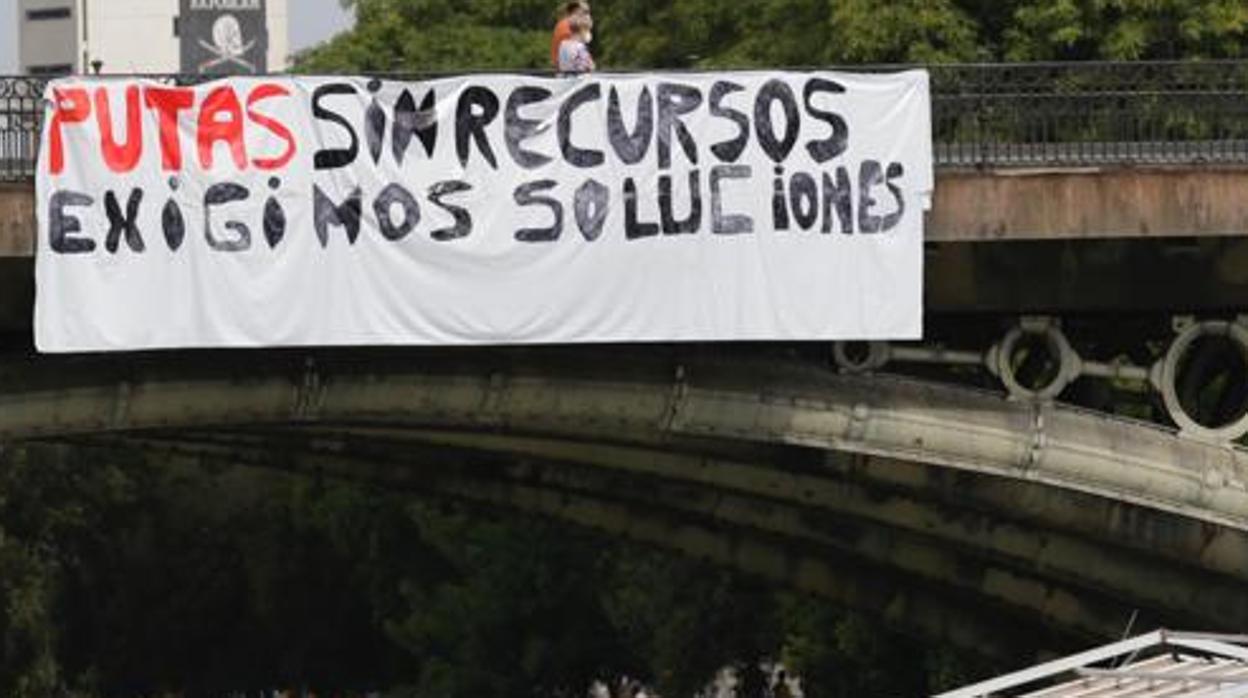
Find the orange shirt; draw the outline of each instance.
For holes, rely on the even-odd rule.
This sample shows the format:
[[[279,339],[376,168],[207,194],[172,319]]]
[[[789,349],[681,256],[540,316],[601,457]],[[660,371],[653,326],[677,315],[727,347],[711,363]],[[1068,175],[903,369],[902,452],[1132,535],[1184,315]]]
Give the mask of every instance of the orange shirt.
[[[559,66],[559,53],[560,47],[565,40],[571,38],[572,34],[569,18],[564,18],[557,23],[553,31],[551,50],[551,63],[553,68],[558,70]]]

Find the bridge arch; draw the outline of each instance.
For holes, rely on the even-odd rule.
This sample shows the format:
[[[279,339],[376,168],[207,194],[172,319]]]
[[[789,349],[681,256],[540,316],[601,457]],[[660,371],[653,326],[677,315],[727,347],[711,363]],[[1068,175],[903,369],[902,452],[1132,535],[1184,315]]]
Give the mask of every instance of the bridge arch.
[[[1208,473],[1235,473],[1240,456],[1151,427],[1059,407],[1017,403],[982,393],[892,377],[842,376],[799,362],[657,359],[619,351],[527,352],[501,353],[382,352],[367,358],[270,353],[182,358],[144,357],[132,363],[84,358],[64,360],[58,370],[30,372],[13,363],[0,370],[0,435],[7,439],[49,439],[96,445],[118,444],[192,457],[234,457],[265,467],[312,468],[346,477],[392,483],[480,505],[509,507],[670,547],[869,610],[898,622],[895,608],[926,609],[916,631],[980,646],[994,618],[975,631],[949,631],[949,619],[968,613],[1012,618],[1068,640],[1113,634],[1135,608],[1158,622],[1201,622],[1216,628],[1248,621],[1248,603],[1241,599],[1245,529],[1224,506],[1238,495],[1234,478],[1211,481]],[[1188,522],[1157,526],[1183,544],[1158,551],[1154,541],[1134,541],[1107,519],[1090,531],[1069,519],[1071,503],[1050,512],[1001,486],[1124,508],[1161,520]],[[438,452],[452,464],[434,472],[413,471],[403,458]],[[955,474],[971,499],[940,501],[948,494],[939,473]],[[1070,478],[1082,462],[1098,458],[1095,480]],[[900,597],[871,596],[872,580],[886,580]],[[794,469],[782,460],[795,451],[812,460]],[[637,510],[663,525],[636,526]],[[1177,461],[1184,454],[1204,455],[1205,461]],[[983,439],[983,451],[964,448]]]
[[[184,359],[149,357],[137,362],[88,359],[0,367],[0,438],[15,439],[142,430],[256,424],[341,424],[492,430],[578,439],[617,438],[656,442],[682,437],[812,448],[895,458],[1080,491],[1241,530],[1248,529],[1248,452],[1234,447],[1198,442],[1162,428],[1058,405],[1011,401],[994,394],[894,377],[841,375],[798,361],[676,360],[611,351],[585,351],[454,355],[418,352],[310,359],[294,354],[249,354],[225,364],[216,353]]]

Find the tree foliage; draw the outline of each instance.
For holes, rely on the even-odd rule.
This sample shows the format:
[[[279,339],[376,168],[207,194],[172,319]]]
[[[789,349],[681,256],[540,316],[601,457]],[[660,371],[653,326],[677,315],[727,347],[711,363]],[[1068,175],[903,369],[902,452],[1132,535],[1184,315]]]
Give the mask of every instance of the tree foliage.
[[[1033,1],[1020,4],[1015,13],[1015,23],[1006,32],[1005,57],[1011,60],[1107,59],[1119,60],[1244,57],[1248,30],[1248,5],[1239,0],[1050,0],[1039,2]]]
[[[767,682],[761,666],[782,659],[809,677],[812,696],[926,694],[930,651],[812,599],[797,597],[727,571],[546,521],[413,498],[402,493],[218,463],[194,463],[106,450],[29,446],[0,456],[0,694],[22,698],[120,696],[216,696],[234,691],[309,687],[328,692],[382,690],[387,697],[582,697],[593,682],[631,676],[672,696],[694,696],[722,667],[735,666],[755,698]]]
[[[309,71],[332,72],[346,70],[378,72],[409,71],[447,71],[464,69],[543,68],[548,64],[549,32],[555,18],[551,3],[544,0],[477,0],[467,3],[456,0],[353,0],[343,3],[354,8],[358,20],[355,28],[300,58],[300,68]]]
[[[1232,58],[1248,55],[1248,5],[1240,0],[898,0],[884,3],[867,0],[605,0],[594,5],[596,53],[602,66],[615,68],[759,67],[1012,60],[1111,60]],[[299,57],[299,68],[308,71],[459,71],[471,69],[548,69],[549,33],[557,3],[546,0],[477,0],[469,4],[444,0],[345,0],[358,14],[357,28]]]

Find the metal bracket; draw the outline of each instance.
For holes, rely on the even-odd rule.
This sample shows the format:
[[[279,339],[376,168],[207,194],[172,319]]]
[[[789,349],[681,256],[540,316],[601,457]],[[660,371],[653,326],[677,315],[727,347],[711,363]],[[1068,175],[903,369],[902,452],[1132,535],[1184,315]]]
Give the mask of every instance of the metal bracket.
[[[1032,406],[1031,439],[1022,469],[1026,471],[1037,467],[1042,461],[1047,444],[1047,436],[1044,415],[1044,404],[1035,401]]]
[[[294,419],[302,421],[315,419],[323,403],[324,387],[313,357],[308,357],[305,362],[304,370],[300,380],[296,387],[292,412]]]
[[[1057,321],[1047,317],[1025,317],[985,354],[985,363],[988,369],[1002,381],[1011,399],[1023,401],[1047,402],[1056,399],[1066,387],[1080,376],[1083,370],[1083,361],[1067,340]],[[1058,372],[1048,384],[1036,389],[1029,388],[1019,382],[1011,362],[1014,350],[1020,341],[1029,336],[1043,338],[1058,365]]]
[[[686,367],[682,364],[676,367],[674,379],[667,406],[659,425],[660,432],[673,432],[677,426],[677,421],[681,414],[689,392]]]
[[[508,377],[503,371],[492,371],[488,377],[488,381],[485,387],[477,414],[478,421],[492,425],[498,425],[500,421],[499,415],[504,397],[508,389]]]
[[[132,391],[132,384],[128,381],[122,381],[118,385],[113,409],[110,424],[113,429],[123,429],[127,426],[129,414],[129,408]]]
[[[1248,433],[1248,412],[1244,412],[1225,425],[1213,427],[1200,424],[1187,412],[1179,397],[1177,384],[1181,362],[1198,340],[1204,337],[1224,337],[1235,344],[1244,355],[1248,355],[1248,327],[1234,323],[1220,320],[1188,323],[1174,339],[1164,357],[1155,364],[1151,372],[1150,381],[1161,394],[1164,405],[1171,419],[1179,428],[1181,436],[1208,443],[1226,445]],[[1174,323],[1179,326],[1179,318]]]
[[[845,436],[847,440],[856,441],[861,441],[866,438],[868,426],[872,416],[870,407],[864,403],[855,403],[852,408]]]

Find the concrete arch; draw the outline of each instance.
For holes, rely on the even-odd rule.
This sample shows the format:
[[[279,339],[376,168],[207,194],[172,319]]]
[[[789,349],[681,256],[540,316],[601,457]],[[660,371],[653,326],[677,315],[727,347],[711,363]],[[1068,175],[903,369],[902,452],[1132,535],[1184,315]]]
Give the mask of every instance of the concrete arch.
[[[0,369],[0,438],[16,439],[77,434],[239,424],[343,423],[498,430],[512,433],[609,437],[625,433],[653,440],[687,436],[810,447],[908,460],[1045,484],[1129,502],[1248,531],[1248,455],[1242,450],[1186,440],[1167,430],[1060,406],[1017,403],[992,394],[892,377],[842,376],[799,362],[692,360],[686,363],[667,358],[587,349],[568,352],[504,352],[329,354],[315,361],[294,353],[203,355],[174,359],[157,355],[124,362],[104,359],[11,363]]]

